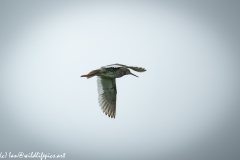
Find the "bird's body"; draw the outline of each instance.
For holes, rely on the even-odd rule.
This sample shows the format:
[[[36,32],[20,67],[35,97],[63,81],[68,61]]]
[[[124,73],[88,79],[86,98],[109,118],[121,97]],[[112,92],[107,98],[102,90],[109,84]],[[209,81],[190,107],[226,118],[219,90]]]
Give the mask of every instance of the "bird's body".
[[[110,67],[112,68],[102,68],[99,73],[98,76],[108,78],[119,78],[123,76],[124,76],[127,71],[127,68],[122,67],[116,68]]]
[[[112,118],[115,118],[116,112],[116,96],[117,92],[116,85],[116,78],[119,78],[125,75],[131,74],[137,77],[136,75],[132,74],[128,68],[132,69],[139,72],[142,72],[147,71],[144,68],[129,66],[118,64],[111,64],[113,65],[109,65],[99,68],[101,69],[94,70],[87,74],[88,75],[83,75],[80,77],[85,77],[90,78],[94,76],[98,76],[97,83],[98,85],[99,103],[102,109],[105,114]]]

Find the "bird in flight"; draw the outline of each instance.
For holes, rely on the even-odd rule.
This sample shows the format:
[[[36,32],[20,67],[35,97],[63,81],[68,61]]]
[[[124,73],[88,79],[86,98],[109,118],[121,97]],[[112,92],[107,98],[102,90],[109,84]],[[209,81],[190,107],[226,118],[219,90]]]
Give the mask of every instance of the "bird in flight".
[[[98,100],[102,110],[105,114],[112,118],[115,118],[116,114],[116,97],[117,93],[116,82],[116,78],[119,78],[126,75],[132,75],[137,77],[139,77],[130,72],[129,68],[138,72],[145,72],[146,70],[145,68],[130,66],[128,66],[120,64],[111,64],[113,65],[108,65],[92,71],[89,73],[80,77],[83,77],[90,78],[94,76],[97,76],[98,94]]]

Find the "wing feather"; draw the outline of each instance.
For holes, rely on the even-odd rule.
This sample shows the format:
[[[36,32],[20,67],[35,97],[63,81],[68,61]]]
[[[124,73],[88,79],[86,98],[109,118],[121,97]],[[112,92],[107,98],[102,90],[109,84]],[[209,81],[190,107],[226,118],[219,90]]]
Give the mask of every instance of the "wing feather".
[[[123,66],[116,64],[112,64],[110,65],[104,66],[101,68],[118,68],[123,67]]]
[[[114,64],[113,64],[102,67],[105,68],[117,68],[124,67],[129,68],[135,71],[140,72],[144,72],[147,70],[145,68],[132,66],[128,66],[121,64],[116,64],[118,63]]]
[[[116,93],[117,95],[116,84],[115,79],[106,78],[98,77],[97,80],[98,87],[99,101],[99,105],[100,105],[103,112],[107,115],[112,118],[115,118],[116,112]]]

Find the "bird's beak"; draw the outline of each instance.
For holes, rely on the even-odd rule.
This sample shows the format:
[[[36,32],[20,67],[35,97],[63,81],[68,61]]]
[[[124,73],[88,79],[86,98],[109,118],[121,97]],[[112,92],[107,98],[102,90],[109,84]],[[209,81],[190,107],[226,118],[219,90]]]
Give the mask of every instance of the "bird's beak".
[[[132,75],[137,77],[139,77],[133,74],[134,73],[129,73]]]

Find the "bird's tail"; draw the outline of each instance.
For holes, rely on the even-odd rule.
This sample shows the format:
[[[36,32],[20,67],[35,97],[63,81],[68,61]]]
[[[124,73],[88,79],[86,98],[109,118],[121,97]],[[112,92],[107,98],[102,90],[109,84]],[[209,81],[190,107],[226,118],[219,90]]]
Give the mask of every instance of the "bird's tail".
[[[85,77],[90,78],[97,75],[98,74],[100,70],[94,70],[89,73],[85,75],[80,76],[82,77]]]

